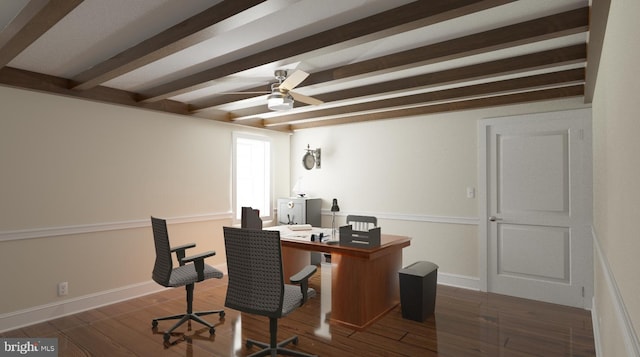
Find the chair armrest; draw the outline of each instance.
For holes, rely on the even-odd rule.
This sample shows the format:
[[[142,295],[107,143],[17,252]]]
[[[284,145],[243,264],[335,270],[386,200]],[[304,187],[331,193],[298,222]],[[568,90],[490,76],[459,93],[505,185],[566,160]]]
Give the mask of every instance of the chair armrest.
[[[195,268],[197,273],[198,279],[197,281],[204,281],[204,259],[216,255],[215,251],[208,251],[202,253],[182,258],[180,261],[180,265],[184,265],[187,263],[193,262]]]
[[[189,263],[198,260],[203,260],[206,258],[216,255],[216,251],[209,251],[183,258],[182,257],[182,262],[185,263]]]
[[[301,271],[290,277],[290,282],[294,284],[298,284],[302,281],[304,280],[308,280],[310,276],[311,276],[317,271],[317,267],[313,265],[309,265],[305,267],[301,270]]]
[[[180,266],[185,265],[182,261],[186,255],[185,251],[187,249],[195,247],[197,245],[194,243],[190,243],[182,245],[169,248],[171,252],[175,252],[176,253],[177,261],[178,261]]]
[[[171,247],[171,252],[177,251],[178,250],[186,250],[186,249],[195,247],[197,245],[194,243],[190,243],[182,245],[179,246]]]
[[[300,285],[302,294],[303,294],[303,299],[300,305],[302,306],[307,300],[308,296],[308,279],[317,271],[317,267],[313,265],[308,265],[299,272],[290,277],[291,283]]]

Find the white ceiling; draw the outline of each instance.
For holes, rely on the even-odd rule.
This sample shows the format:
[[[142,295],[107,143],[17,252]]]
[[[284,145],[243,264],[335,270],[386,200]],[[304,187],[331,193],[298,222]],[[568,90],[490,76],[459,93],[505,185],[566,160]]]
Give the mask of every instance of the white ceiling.
[[[142,93],[157,86],[319,33],[411,2],[406,0],[269,0],[208,28],[208,39],[100,84],[132,93]],[[7,67],[69,79],[137,44],[221,2],[208,0],[85,0],[8,63]],[[509,25],[587,6],[589,0],[521,0],[449,20],[416,28],[371,41],[365,37],[343,44],[338,44],[258,66],[217,79],[206,86],[175,95],[169,98],[187,104],[194,104],[224,92],[237,91],[264,85],[266,91],[276,69],[299,69],[313,73]],[[465,66],[587,42],[587,31],[507,48],[434,63],[420,63],[328,82],[306,86],[302,83],[297,91],[308,96]],[[29,0],[0,1],[0,29],[5,28],[29,2]],[[549,68],[507,76],[493,77],[461,84],[410,89],[414,92],[434,91],[452,87],[554,71],[559,68]],[[264,95],[252,99],[224,104],[213,108],[212,113],[224,113],[244,107],[264,104]],[[407,94],[398,92],[381,94],[378,99]],[[566,68],[585,67],[583,62],[561,67]],[[267,118],[283,113],[265,113],[258,117]],[[337,101],[319,107],[329,107],[344,104]],[[303,107],[294,111],[306,111],[318,108]]]

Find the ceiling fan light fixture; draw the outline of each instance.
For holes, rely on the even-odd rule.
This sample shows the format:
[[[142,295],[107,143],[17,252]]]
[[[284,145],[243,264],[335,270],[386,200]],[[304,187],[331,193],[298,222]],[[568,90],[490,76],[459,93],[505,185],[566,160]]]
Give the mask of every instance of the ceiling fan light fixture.
[[[293,108],[294,101],[292,97],[288,94],[284,94],[275,90],[274,92],[267,97],[267,105],[270,110],[279,111],[285,110],[289,110]]]

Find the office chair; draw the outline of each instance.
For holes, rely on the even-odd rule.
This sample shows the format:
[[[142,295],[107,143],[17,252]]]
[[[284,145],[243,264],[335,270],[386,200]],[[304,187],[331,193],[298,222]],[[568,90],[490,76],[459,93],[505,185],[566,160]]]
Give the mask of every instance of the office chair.
[[[164,341],[168,341],[172,332],[185,322],[192,320],[196,321],[208,327],[210,334],[215,333],[215,326],[199,317],[206,315],[218,313],[221,319],[226,313],[222,310],[216,310],[197,312],[193,312],[193,298],[194,284],[210,278],[223,278],[222,272],[204,263],[205,258],[215,255],[214,250],[196,255],[185,257],[186,249],[196,247],[193,243],[170,248],[166,220],[157,218],[151,217],[156,254],[156,258],[152,274],[153,280],[164,287],[174,287],[185,286],[186,292],[187,309],[185,314],[172,315],[153,319],[151,324],[154,329],[158,327],[158,321],[178,319],[180,320],[164,333]],[[171,252],[175,252],[179,263],[179,267],[173,268]]]
[[[248,207],[241,207],[241,228],[262,229],[263,227],[263,223],[261,219],[259,210]]]
[[[346,221],[347,225],[351,224],[353,230],[362,231],[367,231],[372,228],[377,228],[377,218],[373,216],[348,215],[347,215]]]
[[[278,319],[288,314],[305,303],[309,297],[315,296],[315,290],[308,287],[308,279],[318,269],[311,264],[290,278],[291,283],[300,285],[299,286],[284,284],[282,265],[280,235],[278,231],[247,229],[223,227],[228,271],[228,283],[225,306],[240,311],[269,317],[270,343],[259,342],[247,338],[246,347],[251,348],[254,344],[264,349],[250,356],[274,356],[279,353],[294,356],[313,356],[285,348],[289,343],[298,344],[298,337],[294,336],[277,343],[277,329]]]

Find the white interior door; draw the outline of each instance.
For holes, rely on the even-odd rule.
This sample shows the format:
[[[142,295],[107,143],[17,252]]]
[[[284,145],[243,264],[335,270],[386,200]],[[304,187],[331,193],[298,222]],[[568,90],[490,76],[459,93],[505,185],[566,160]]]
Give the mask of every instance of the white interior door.
[[[568,111],[486,120],[481,123],[481,133],[484,157],[481,158],[486,182],[485,210],[481,213],[485,218],[481,228],[486,246],[486,291],[579,307],[590,307],[593,286],[592,279],[591,200],[591,151],[590,110]]]

